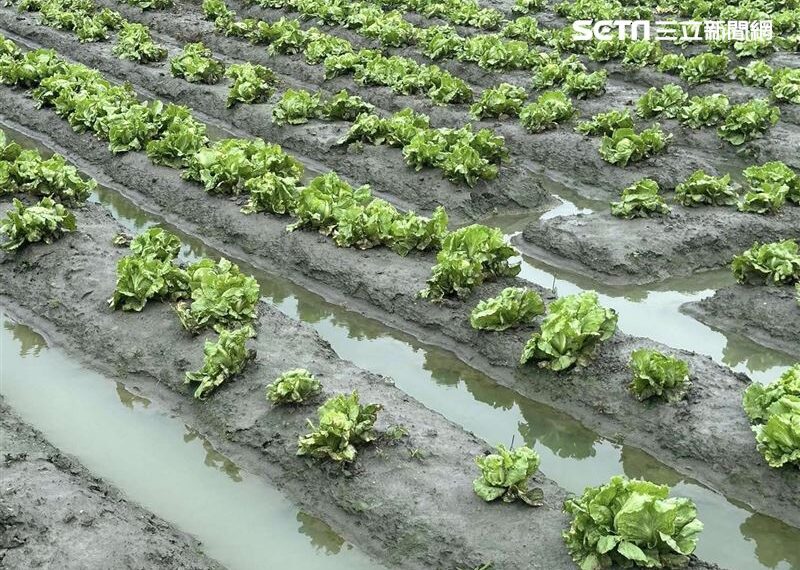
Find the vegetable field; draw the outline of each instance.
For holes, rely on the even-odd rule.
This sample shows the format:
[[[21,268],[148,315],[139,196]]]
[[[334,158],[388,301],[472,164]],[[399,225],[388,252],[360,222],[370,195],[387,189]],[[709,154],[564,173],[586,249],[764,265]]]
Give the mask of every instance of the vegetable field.
[[[8,0],[0,9],[0,404],[4,460],[0,562],[11,568],[381,568],[465,570],[634,568],[759,570],[800,569],[800,7],[796,0],[118,0]],[[152,434],[172,437],[174,423],[185,428],[184,444],[201,441],[210,478]],[[681,33],[667,39],[634,34],[637,21]],[[185,472],[186,489],[171,495],[168,482]],[[98,395],[111,385],[123,408]],[[688,38],[690,26],[715,37]]]

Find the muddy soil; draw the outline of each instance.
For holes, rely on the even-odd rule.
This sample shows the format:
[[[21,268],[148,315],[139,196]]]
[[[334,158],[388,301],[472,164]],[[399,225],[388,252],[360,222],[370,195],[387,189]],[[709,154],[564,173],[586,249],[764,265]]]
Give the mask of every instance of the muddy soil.
[[[47,133],[56,145],[83,159],[81,167],[98,180],[111,179],[128,189],[127,197],[165,217],[168,222],[204,239],[220,251],[267,270],[278,271],[332,301],[414,335],[425,342],[451,350],[464,361],[525,396],[566,412],[612,440],[625,433],[625,442],[653,454],[667,464],[720,491],[800,527],[800,498],[795,492],[800,473],[769,469],[756,449],[753,437],[739,403],[748,380],[706,358],[683,352],[679,354],[691,362],[697,380],[690,400],[677,406],[644,406],[628,394],[629,371],[626,364],[631,350],[653,343],[619,333],[602,347],[593,366],[561,375],[546,374],[532,367],[519,370],[516,362],[530,330],[499,334],[481,334],[469,328],[468,312],[477,300],[496,293],[501,287],[525,282],[509,280],[480,287],[470,301],[433,304],[417,298],[435,260],[430,253],[401,258],[384,249],[362,251],[336,248],[328,238],[309,232],[285,233],[286,218],[241,215],[237,201],[207,197],[199,188],[182,180],[174,170],[153,167],[143,154],[130,153],[111,157],[104,144],[89,136],[74,133],[64,121],[54,121],[51,112],[34,109],[31,101],[17,91],[5,90],[0,105],[0,115],[14,116],[28,128]]]
[[[718,290],[714,295],[699,302],[684,305],[681,310],[713,328],[737,333],[746,337],[761,345],[782,351],[800,360],[800,309],[794,287],[786,286],[737,285]]]
[[[91,474],[75,459],[62,453],[46,441],[43,435],[17,417],[0,396],[0,439],[3,457],[0,466],[3,493],[0,497],[0,567],[21,570],[32,568],[115,568],[135,570],[163,569],[222,570],[222,566],[204,555],[197,540],[173,527],[162,519],[125,499],[119,490]]]
[[[717,207],[686,208],[672,203],[673,211],[666,216],[625,220],[614,217],[607,211],[537,220],[529,224],[513,243],[524,253],[592,276],[608,284],[627,283],[645,284],[660,281],[671,277],[686,276],[726,266],[734,256],[751,247],[755,241],[770,242],[800,236],[800,207],[787,203],[781,212],[771,215],[740,213],[735,208]]]
[[[200,367],[204,334],[193,338],[185,332],[169,305],[152,302],[140,313],[129,314],[108,310],[105,300],[113,293],[116,260],[127,252],[110,244],[116,232],[122,229],[103,208],[91,205],[77,211],[79,231],[49,245],[28,247],[16,257],[5,255],[0,262],[0,276],[6,285],[3,300],[23,307],[23,315],[57,343],[95,367],[127,381],[135,378],[149,399],[157,389],[164,405],[193,425],[202,426],[215,448],[246,470],[272,479],[278,488],[310,512],[331,524],[339,533],[392,568],[473,568],[490,560],[496,568],[573,569],[560,535],[568,520],[560,510],[566,492],[539,474],[534,482],[545,490],[546,506],[536,509],[519,505],[487,505],[473,494],[474,457],[489,450],[486,444],[403,394],[389,379],[367,373],[342,360],[307,326],[290,319],[268,304],[260,305],[259,334],[251,343],[258,357],[240,378],[227,383],[204,402],[192,399],[193,388],[183,384],[183,373]],[[410,434],[398,442],[386,437],[359,452],[358,461],[348,469],[295,456],[298,437],[309,430],[304,418],[315,416],[315,407],[328,396],[357,389],[363,401],[383,404],[377,427],[382,433],[391,425],[403,425]],[[265,385],[287,369],[306,367],[321,380],[325,393],[314,402],[298,407],[271,407],[264,398]]]

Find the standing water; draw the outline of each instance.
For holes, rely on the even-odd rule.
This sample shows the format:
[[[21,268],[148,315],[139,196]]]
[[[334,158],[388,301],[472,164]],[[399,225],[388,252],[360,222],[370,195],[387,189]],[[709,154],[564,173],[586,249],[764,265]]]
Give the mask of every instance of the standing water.
[[[238,468],[234,463],[217,451],[200,433],[121,382],[115,382],[85,368],[46,343],[45,339],[24,324],[15,323],[0,311],[0,394],[24,421],[42,431],[52,444],[81,461],[90,471],[123,490],[130,499],[201,540],[205,553],[232,570],[261,570],[272,567],[296,568],[302,570],[377,570],[381,567],[332,531],[325,523],[299,510],[267,482]]]

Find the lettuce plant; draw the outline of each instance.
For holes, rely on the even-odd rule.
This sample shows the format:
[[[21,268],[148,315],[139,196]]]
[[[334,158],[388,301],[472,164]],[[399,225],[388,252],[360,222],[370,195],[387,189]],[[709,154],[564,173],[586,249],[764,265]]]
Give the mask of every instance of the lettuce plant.
[[[636,162],[650,157],[666,148],[673,135],[663,132],[658,124],[654,126],[637,133],[631,128],[616,129],[612,134],[604,136],[599,150],[601,157],[609,163],[624,167],[632,162]]]
[[[129,255],[119,260],[116,269],[117,278],[114,293],[108,301],[109,308],[127,311],[141,311],[145,306],[148,300],[155,299],[169,301],[173,301],[185,295],[188,289],[185,273],[170,260],[166,261],[153,257],[142,257],[135,255]]]
[[[244,371],[250,361],[255,358],[255,352],[246,348],[246,341],[255,334],[250,325],[234,330],[221,330],[217,342],[205,341],[203,366],[200,370],[186,373],[184,384],[196,382],[200,384],[194,391],[194,397],[198,399],[206,399],[208,395],[225,382],[230,380]]]
[[[267,212],[281,215],[293,212],[296,206],[298,191],[298,180],[292,177],[280,176],[269,171],[259,176],[248,179],[245,183],[245,191],[248,197],[248,201],[241,211],[246,214],[261,212]]]
[[[571,72],[566,75],[564,82],[564,91],[569,95],[582,99],[599,96],[605,93],[608,74],[606,70],[601,70],[590,73],[582,72]]]
[[[470,314],[470,322],[473,329],[484,330],[501,331],[513,327],[531,323],[536,316],[544,314],[545,306],[541,296],[535,291],[525,288],[510,287],[503,290],[499,295],[479,302]]]
[[[112,51],[117,57],[141,63],[146,63],[162,61],[166,58],[167,53],[166,49],[154,43],[147,27],[141,24],[128,22],[124,22],[118,34],[117,42]]]
[[[428,279],[426,289],[420,292],[421,297],[437,301],[447,296],[455,295],[462,299],[467,297],[475,287],[487,280],[493,280],[501,277],[517,275],[521,268],[519,263],[511,265],[508,260],[516,254],[515,250],[507,245],[500,230],[477,224],[473,224],[459,229],[449,234],[443,239],[441,249],[437,255],[436,264],[432,269],[432,276]]]
[[[796,204],[800,205],[800,176],[784,163],[779,161],[772,161],[759,166],[753,166],[749,167],[743,171],[745,178],[753,190],[758,190],[764,187],[772,187],[785,188],[785,194],[787,199]]]
[[[260,287],[254,277],[244,275],[237,266],[223,257],[216,264],[213,260],[204,258],[186,268],[186,274],[189,286],[191,301],[180,301],[176,306],[176,311],[184,328],[193,334],[198,334],[203,327],[212,327],[218,332],[224,328],[239,327],[253,323],[257,316],[257,307],[260,297]]]
[[[65,67],[66,63],[51,49],[37,49],[28,52],[18,57],[7,55],[0,58],[0,83],[12,86],[34,87],[40,83],[44,78],[49,77]]]
[[[223,139],[206,148],[202,148],[190,158],[181,177],[201,183],[207,192],[217,194],[240,194],[245,188],[246,182],[269,172],[279,176],[300,179],[304,169],[301,163],[284,152],[279,145],[265,142],[260,139]]]
[[[656,42],[648,40],[636,40],[630,42],[627,46],[623,60],[623,64],[632,67],[642,67],[656,63],[660,60],[663,54],[660,44]]]
[[[267,400],[275,404],[299,404],[320,393],[322,388],[320,383],[311,373],[304,369],[293,369],[282,374],[273,382],[267,386],[266,395]]]
[[[240,64],[231,64],[225,72],[226,77],[232,79],[232,84],[229,90],[226,106],[231,108],[237,103],[254,104],[266,102],[274,91],[274,86],[277,81],[275,74],[270,69],[263,66],[248,62]]]
[[[544,0],[515,0],[512,10],[513,13],[526,14],[541,10],[545,7],[546,1]]]
[[[759,138],[778,122],[781,113],[778,108],[769,104],[766,99],[754,99],[745,103],[731,107],[724,124],[718,129],[719,137],[735,146],[739,146],[749,141]]]
[[[765,181],[761,183],[756,187],[750,188],[739,202],[737,206],[739,211],[760,214],[774,214],[781,210],[786,201],[788,193],[788,186],[778,183]]]
[[[96,181],[91,179],[85,180],[81,178],[76,168],[68,163],[63,156],[56,154],[47,159],[43,159],[37,150],[21,150],[17,144],[6,148],[5,153],[14,159],[7,162],[7,185],[9,189],[13,188],[36,195],[52,197],[63,203],[73,204],[86,201],[96,186]]]
[[[586,72],[586,68],[575,55],[561,60],[557,53],[552,55],[542,56],[542,60],[538,62],[535,68],[532,83],[533,88],[538,90],[545,89],[562,84],[570,73]]]
[[[153,227],[140,233],[130,241],[129,247],[134,256],[142,258],[152,258],[162,262],[173,261],[178,255],[182,245],[180,239],[175,235],[159,227]]]
[[[771,467],[778,468],[788,465],[800,466],[800,364],[797,364],[784,373],[778,380],[768,385],[751,384],[745,392],[743,399],[743,407],[750,421],[754,424],[752,428],[756,438],[758,449]]]
[[[536,18],[529,16],[522,16],[507,22],[500,32],[502,36],[511,39],[521,40],[531,44],[542,44],[546,38],[546,33],[540,28]]]
[[[469,37],[464,42],[458,56],[462,60],[475,62],[479,67],[489,70],[504,70],[523,69],[527,67],[527,58],[529,49],[527,43],[522,41],[506,39],[497,34],[482,34]]]
[[[770,409],[785,396],[800,397],[800,362],[782,374],[779,379],[769,384],[754,382],[744,392],[742,405],[745,412],[751,422],[763,423],[770,417],[771,413]]]
[[[473,481],[473,488],[476,494],[486,502],[491,502],[500,498],[508,504],[519,499],[531,506],[542,506],[543,492],[540,488],[528,489],[528,481],[536,472],[540,464],[540,457],[535,451],[525,446],[508,450],[504,445],[500,444],[496,449],[496,453],[477,457],[476,463],[480,471],[480,477]]]
[[[616,330],[618,316],[614,310],[603,308],[599,303],[597,294],[592,290],[584,293],[563,297],[553,302],[549,308],[549,313],[542,323],[541,332],[534,333],[525,345],[520,360],[521,365],[531,361],[537,362],[540,366],[556,371],[566,370],[576,364],[587,365],[597,345],[611,337]]]
[[[684,361],[652,349],[640,349],[632,352],[629,364],[633,374],[630,390],[639,400],[658,398],[671,403],[682,400],[690,386],[688,363]]]
[[[281,98],[274,106],[272,112],[272,119],[275,124],[280,125],[290,124],[295,125],[306,123],[311,119],[320,117],[323,109],[319,94],[301,90],[288,89],[284,93]]]
[[[4,251],[15,251],[27,244],[43,242],[49,244],[60,238],[65,233],[76,230],[76,223],[74,215],[64,206],[55,202],[49,197],[44,197],[41,201],[32,206],[26,206],[17,199],[13,199],[13,209],[8,211],[5,218],[0,221],[0,234],[4,234],[9,239],[0,246]]]
[[[425,56],[433,60],[453,57],[459,52],[462,47],[464,40],[455,30],[452,26],[447,25],[423,27],[418,31],[417,44],[419,48]]]
[[[684,106],[678,111],[678,118],[683,125],[693,128],[698,128],[706,126],[713,126],[718,124],[725,119],[730,109],[730,105],[728,97],[723,94],[714,94],[706,96],[695,96]]]
[[[756,281],[770,282],[778,284],[795,282],[800,281],[800,248],[794,239],[788,239],[783,241],[763,244],[757,242],[748,250],[734,257],[731,264],[732,271],[737,280],[741,283]]]
[[[587,570],[615,567],[679,568],[688,565],[690,556],[695,550],[703,524],[698,520],[695,504],[687,498],[668,498],[669,490],[667,486],[615,475],[606,485],[586,488],[582,496],[565,500],[564,509],[572,518],[570,526],[563,534],[568,549],[573,559],[580,568]]]
[[[710,176],[702,170],[697,170],[687,179],[675,187],[676,201],[685,206],[690,207],[704,204],[718,206],[731,206],[736,204],[739,198],[738,194],[731,185],[731,177],[727,174],[721,177]]]
[[[299,439],[297,455],[306,455],[320,459],[327,458],[340,463],[354,461],[357,454],[357,446],[363,445],[375,440],[374,426],[378,413],[383,407],[378,404],[361,405],[358,392],[354,391],[350,395],[340,394],[329,399],[318,410],[319,423],[317,427],[308,419],[308,423],[312,431]]]
[[[607,112],[594,115],[591,120],[582,122],[578,124],[575,130],[580,133],[591,136],[611,136],[616,129],[632,129],[634,125],[633,120],[628,110],[620,111],[613,110]]]
[[[658,71],[666,73],[681,73],[687,61],[686,55],[671,53],[669,54],[665,54],[658,63],[657,66]]]
[[[611,204],[611,212],[613,216],[629,219],[640,217],[648,217],[654,215],[664,215],[669,214],[671,210],[659,193],[660,189],[657,182],[651,179],[643,179],[624,189],[621,195],[621,200]]]
[[[182,78],[191,83],[217,84],[225,74],[225,67],[222,62],[212,57],[212,52],[202,42],[186,44],[180,54],[170,60],[170,66],[171,72],[174,77]]]
[[[513,117],[519,115],[521,109],[527,97],[525,89],[511,85],[507,83],[502,83],[494,87],[484,90],[477,102],[472,105],[470,109],[470,114],[474,119],[495,118],[506,116]]]
[[[163,165],[175,168],[181,168],[187,166],[191,157],[208,145],[208,139],[206,135],[206,125],[193,118],[187,108],[174,105],[168,105],[164,115],[172,114],[170,119],[162,121],[159,134],[147,142],[145,149],[148,157],[155,164]]]
[[[617,59],[623,57],[627,49],[628,42],[621,40],[616,36],[609,40],[600,40],[594,41],[586,53],[591,60],[598,62],[605,62]]]
[[[680,69],[680,76],[690,84],[694,85],[711,81],[711,80],[724,77],[727,73],[729,62],[729,58],[725,55],[708,52],[686,59]]]
[[[575,115],[576,111],[570,99],[563,93],[559,91],[546,91],[536,101],[523,107],[520,113],[520,120],[523,126],[530,132],[539,132],[557,127],[559,123],[567,121]]]
[[[354,121],[360,114],[374,112],[374,106],[364,101],[360,96],[352,95],[346,90],[341,90],[323,103],[322,115],[326,120],[345,121]]]
[[[125,4],[138,7],[144,11],[151,10],[160,10],[169,8],[173,6],[173,0],[123,0]]]
[[[734,71],[735,76],[744,85],[749,86],[768,87],[772,80],[773,70],[771,66],[766,63],[762,60],[755,60],[750,62],[747,66],[739,66]]]
[[[773,76],[771,82],[771,91],[774,98],[779,101],[800,104],[800,69],[794,68],[785,68],[776,71]]]
[[[668,118],[675,118],[688,99],[688,95],[680,86],[673,84],[668,84],[659,89],[652,86],[637,102],[637,114],[641,117],[648,119],[662,114]]]

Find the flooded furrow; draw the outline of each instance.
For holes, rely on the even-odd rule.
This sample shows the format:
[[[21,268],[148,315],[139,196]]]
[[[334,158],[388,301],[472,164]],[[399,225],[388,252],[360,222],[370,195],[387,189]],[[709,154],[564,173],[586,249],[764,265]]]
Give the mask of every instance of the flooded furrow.
[[[265,481],[244,471],[218,451],[199,432],[136,391],[135,387],[113,381],[82,366],[57,348],[49,347],[45,339],[30,327],[10,319],[0,311],[0,393],[22,419],[42,431],[53,445],[79,459],[90,471],[123,490],[127,497],[200,539],[206,553],[232,570],[256,570],[276,566],[308,570],[339,569],[377,570],[382,568],[340,537],[322,521],[298,509]]]
[[[753,511],[745,505],[736,504],[638,450],[602,438],[568,416],[501,387],[448,352],[419,342],[416,338],[339,307],[281,277],[263,272],[240,260],[234,261],[260,281],[262,294],[288,316],[310,324],[340,356],[369,371],[391,377],[398,387],[420,402],[491,443],[523,441],[541,453],[543,473],[571,492],[581,492],[585,486],[603,483],[613,474],[624,473],[632,477],[644,477],[673,488],[675,493],[695,499],[706,527],[697,554],[704,559],[737,570],[796,567],[800,562],[796,547],[800,540],[800,530]],[[628,333],[633,326],[650,324],[656,328],[640,335],[652,338],[676,325],[677,321],[654,322],[654,311],[662,311],[672,319],[684,318],[696,323],[692,326],[699,336],[701,324],[677,312],[678,299],[698,293],[640,288],[632,293],[614,292],[598,287],[606,303],[620,310],[620,326]],[[119,221],[135,232],[157,223],[179,235],[184,242],[183,259],[220,255],[194,236],[189,236],[138,207],[115,189],[100,186],[92,199],[107,207]],[[523,277],[549,287],[554,284],[561,295],[580,289],[582,281],[571,281],[560,273],[549,273],[526,258]],[[690,350],[700,351],[729,340],[719,332],[721,340],[715,341],[712,336],[700,336]],[[770,375],[788,363],[778,360],[768,370]],[[675,338],[682,346],[686,337]]]

